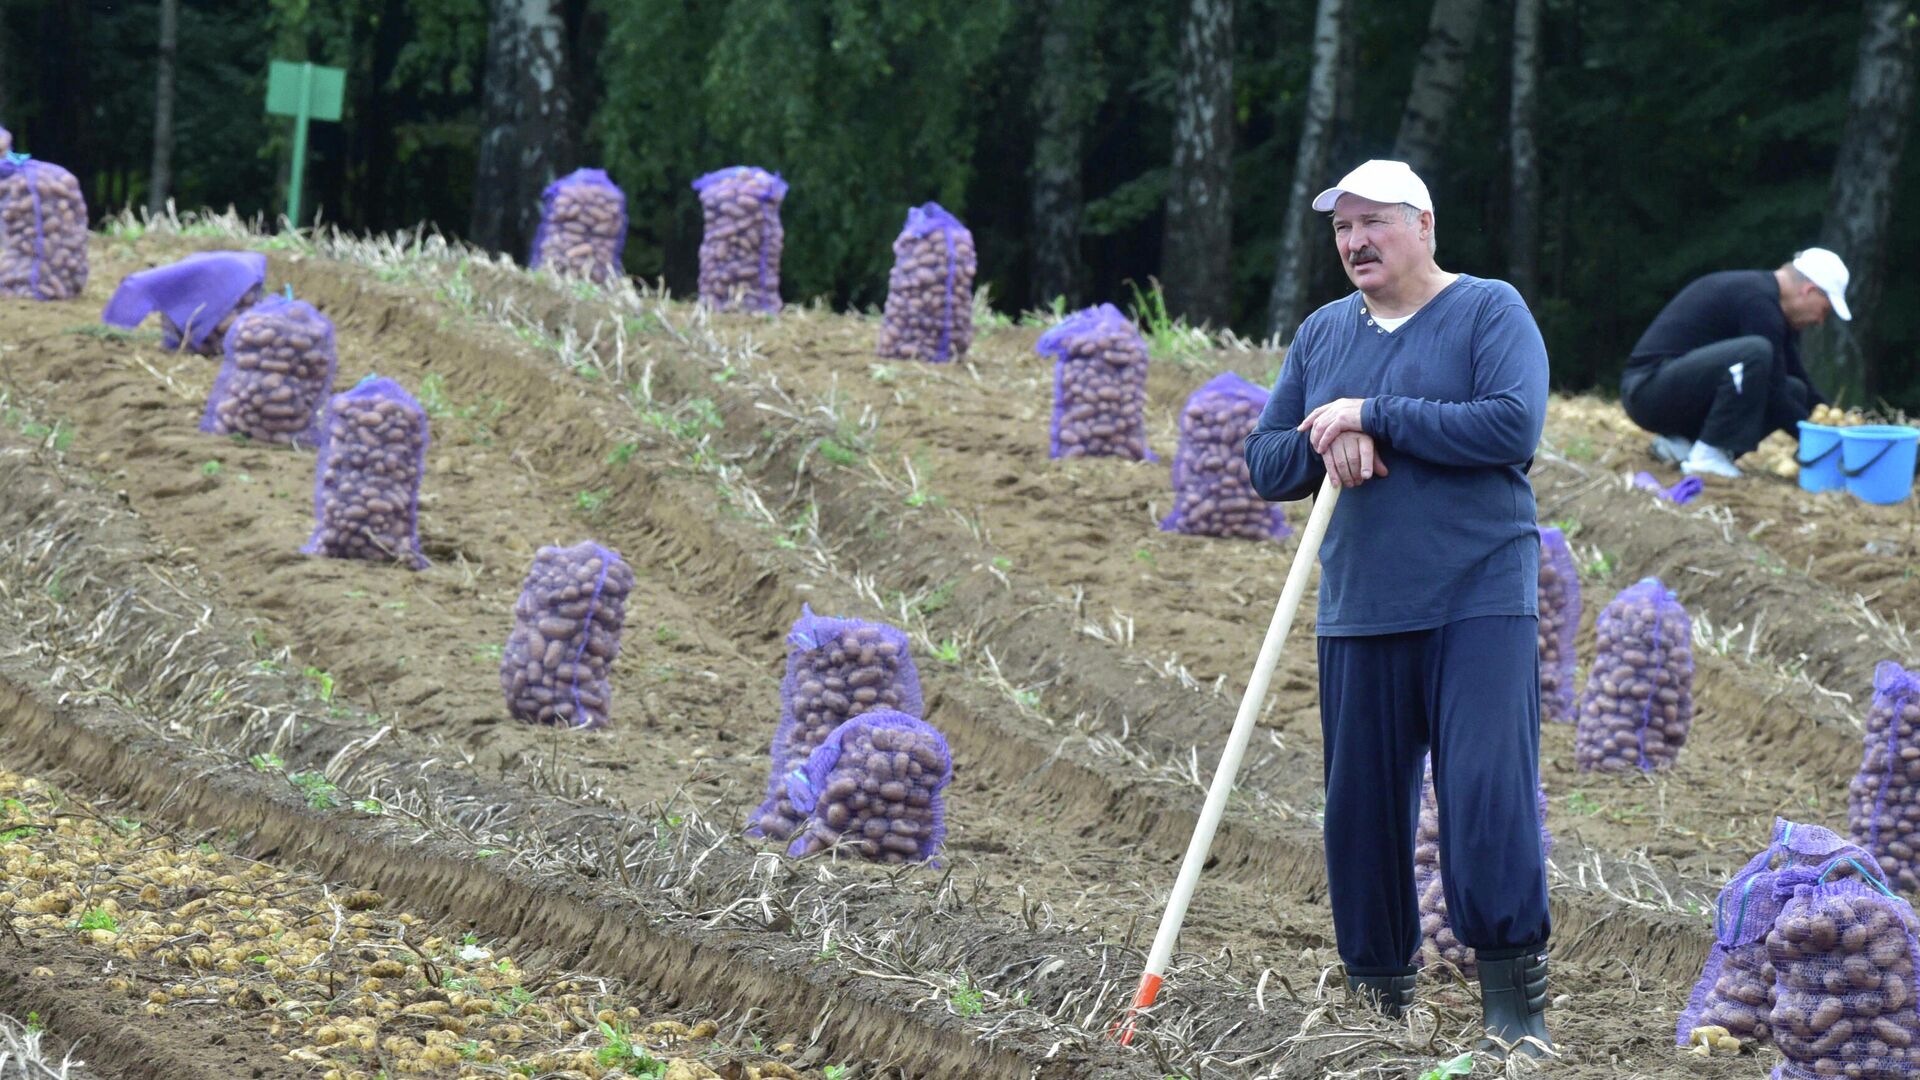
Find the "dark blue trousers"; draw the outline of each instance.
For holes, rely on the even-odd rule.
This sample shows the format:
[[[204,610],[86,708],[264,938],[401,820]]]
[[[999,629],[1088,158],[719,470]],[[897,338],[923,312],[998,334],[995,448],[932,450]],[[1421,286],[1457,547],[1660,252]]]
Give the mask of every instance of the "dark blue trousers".
[[[1461,942],[1489,960],[1509,958],[1544,947],[1550,931],[1544,859],[1541,852],[1537,808],[1539,722],[1537,620],[1530,616],[1493,616],[1460,620],[1435,629],[1376,636],[1319,638],[1320,699],[1325,751],[1325,839],[1328,879],[1339,953],[1350,975],[1409,974],[1421,941],[1413,862],[1424,758],[1431,749],[1440,827],[1440,859],[1450,923]]]

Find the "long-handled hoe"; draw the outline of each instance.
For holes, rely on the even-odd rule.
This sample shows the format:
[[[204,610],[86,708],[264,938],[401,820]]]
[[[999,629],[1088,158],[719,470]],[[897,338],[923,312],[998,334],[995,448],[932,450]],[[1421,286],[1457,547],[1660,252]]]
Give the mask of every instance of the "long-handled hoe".
[[[1322,483],[1294,556],[1281,595],[1241,701],[1239,709],[1158,929],[1133,1003],[1125,1019],[1115,1029],[1122,1045],[1131,1045],[1137,1014],[1155,1002],[1186,914],[1266,695],[1271,677],[1286,640],[1340,492],[1331,475]]]

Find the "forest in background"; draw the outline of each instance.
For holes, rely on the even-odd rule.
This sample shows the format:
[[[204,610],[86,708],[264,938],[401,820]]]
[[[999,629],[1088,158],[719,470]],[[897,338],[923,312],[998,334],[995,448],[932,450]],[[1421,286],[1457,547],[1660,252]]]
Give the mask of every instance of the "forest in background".
[[[156,200],[272,216],[283,206],[290,123],[263,113],[268,59],[307,59],[348,69],[345,120],[313,127],[306,200],[327,221],[352,230],[436,229],[524,259],[544,184],[580,165],[605,167],[629,195],[628,271],[691,294],[701,219],[691,180],[736,162],[780,171],[788,181],[784,296],[858,308],[882,302],[892,241],[910,205],[936,199],[966,221],[978,239],[981,279],[1004,310],[1128,299],[1157,279],[1176,314],[1253,337],[1286,340],[1304,312],[1347,291],[1323,224],[1293,207],[1364,157],[1414,160],[1435,194],[1441,265],[1519,284],[1545,330],[1558,387],[1612,389],[1629,348],[1664,301],[1692,276],[1719,268],[1776,266],[1798,248],[1825,242],[1853,266],[1855,323],[1808,335],[1823,385],[1920,413],[1920,242],[1920,176],[1904,161],[1912,112],[1915,14],[1900,0],[1720,0],[769,0],[0,0],[0,118],[20,148],[75,171],[97,216]]]

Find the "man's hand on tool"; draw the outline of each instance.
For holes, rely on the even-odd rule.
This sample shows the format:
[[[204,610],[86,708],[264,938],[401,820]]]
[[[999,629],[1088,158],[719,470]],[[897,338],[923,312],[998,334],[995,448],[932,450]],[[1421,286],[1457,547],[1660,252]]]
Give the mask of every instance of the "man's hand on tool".
[[[1374,443],[1371,436],[1357,431],[1347,431],[1333,438],[1322,457],[1328,474],[1339,487],[1346,488],[1356,487],[1375,476],[1384,476],[1389,473],[1385,462],[1376,456]]]
[[[1361,417],[1364,399],[1342,398],[1325,403],[1312,410],[1296,429],[1307,433],[1315,452],[1324,456],[1335,438],[1346,432],[1363,432]]]

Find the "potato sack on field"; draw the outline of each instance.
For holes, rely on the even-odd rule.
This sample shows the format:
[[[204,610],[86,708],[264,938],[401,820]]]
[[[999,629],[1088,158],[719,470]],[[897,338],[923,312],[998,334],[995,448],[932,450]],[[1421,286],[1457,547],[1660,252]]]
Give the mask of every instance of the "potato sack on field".
[[[1110,303],[1078,311],[1039,337],[1035,351],[1055,359],[1054,398],[1050,437],[1052,457],[1114,456],[1157,461],[1147,445],[1145,417],[1149,347],[1132,322]]]
[[[1414,870],[1422,933],[1422,946],[1416,962],[1422,965],[1439,962],[1451,965],[1467,978],[1474,977],[1478,970],[1473,951],[1458,940],[1448,919],[1439,846],[1440,830],[1437,799],[1429,756],[1426,768],[1416,836]],[[1552,840],[1547,824],[1547,798],[1543,787],[1536,797],[1542,855],[1551,854]]]
[[[542,215],[531,250],[529,269],[547,269],[560,275],[584,277],[600,284],[623,276],[622,258],[628,225],[625,196],[602,169],[581,168],[547,185],[542,198]]]
[[[1915,1010],[1915,921],[1911,906],[1880,882],[1862,875],[1859,863],[1843,857],[1818,867],[1792,867],[1779,874],[1774,892],[1785,903],[1765,942],[1776,976],[1776,998],[1767,1018],[1771,1038],[1786,1060],[1772,1073],[1775,1080],[1815,1080],[1827,1077],[1910,1078],[1920,1071],[1920,1017]]]
[[[1865,723],[1863,764],[1849,786],[1849,832],[1854,841],[1869,849],[1887,869],[1890,881],[1902,891],[1920,891],[1920,676],[1890,660],[1876,665],[1873,698]]]
[[[266,256],[260,252],[218,251],[192,254],[172,264],[130,274],[123,279],[102,312],[102,323],[131,329],[156,310],[162,314],[164,347],[170,351],[183,349],[208,356],[221,355],[226,334],[239,314],[261,302],[267,270]]]
[[[1538,582],[1538,620],[1541,708],[1543,722],[1570,723],[1575,720],[1576,637],[1582,614],[1582,597],[1578,575],[1564,532],[1559,527],[1547,526],[1538,528],[1541,546]]]
[[[796,769],[846,720],[873,711],[893,711],[916,717],[924,710],[920,680],[904,632],[887,624],[818,616],[806,605],[787,638],[789,649],[781,691],[782,711],[771,746],[772,765],[766,799],[749,818],[748,835],[787,840],[805,820],[808,812],[791,803],[787,786]]]
[[[578,728],[602,728],[609,722],[610,669],[618,657],[627,599],[634,587],[634,573],[616,552],[591,542],[582,542],[569,547],[543,546],[536,554],[514,609],[515,623],[503,651],[500,678],[510,713],[520,720]]]
[[[843,844],[867,858],[892,864],[934,860],[945,835],[943,792],[953,776],[950,750],[944,736],[925,722],[897,711],[883,710],[862,715],[839,725],[790,777],[786,788],[795,808],[810,815],[788,849],[789,857],[806,857]]]
[[[418,500],[429,440],[427,415],[415,398],[391,379],[369,376],[349,391],[331,397],[323,423],[314,497],[316,528],[301,552],[329,557],[398,562],[412,569],[426,568],[418,537]]]
[[[1657,578],[1647,578],[1623,590],[1600,614],[1596,628],[1596,653],[1580,704],[1574,757],[1580,770],[1664,769],[1672,765],[1688,736],[1693,712],[1692,689],[1691,621],[1685,609]]]
[[[1163,531],[1228,538],[1276,540],[1292,535],[1281,506],[1264,501],[1252,488],[1244,450],[1246,438],[1257,423],[1268,397],[1267,391],[1230,371],[1216,376],[1189,397],[1181,414],[1179,440],[1172,467],[1173,509],[1160,525]]]
[[[889,286],[877,352],[882,357],[944,362],[966,354],[973,336],[972,313],[973,285],[976,272],[976,255],[972,233],[939,204],[931,202],[909,210],[905,226],[892,245],[896,260],[889,277]]]
[[[315,447],[321,440],[322,411],[332,391],[337,361],[333,323],[307,302],[276,294],[234,318],[224,340],[225,359],[211,390],[199,430],[214,435],[243,434],[257,441]]]
[[[1882,879],[1880,868],[1869,853],[1823,827],[1776,819],[1771,844],[1735,874],[1718,894],[1715,910],[1715,938],[1702,973],[1676,1026],[1676,1046],[1691,1046],[1696,1028],[1722,1027],[1733,1037],[1749,1044],[1769,1041],[1768,1015],[1775,1001],[1776,972],[1768,955],[1766,940],[1785,901],[1774,893],[1780,873],[1791,867],[1821,866],[1838,856],[1854,857],[1863,871]]]
[[[78,180],[65,168],[18,153],[0,159],[0,295],[46,300],[66,300],[83,292],[88,278],[88,212]]]
[[[731,311],[776,312],[780,307],[780,264],[785,236],[779,209],[789,186],[780,176],[755,167],[736,166],[706,174],[692,183],[702,202],[705,224],[699,255],[699,294],[701,302],[714,310]]]

